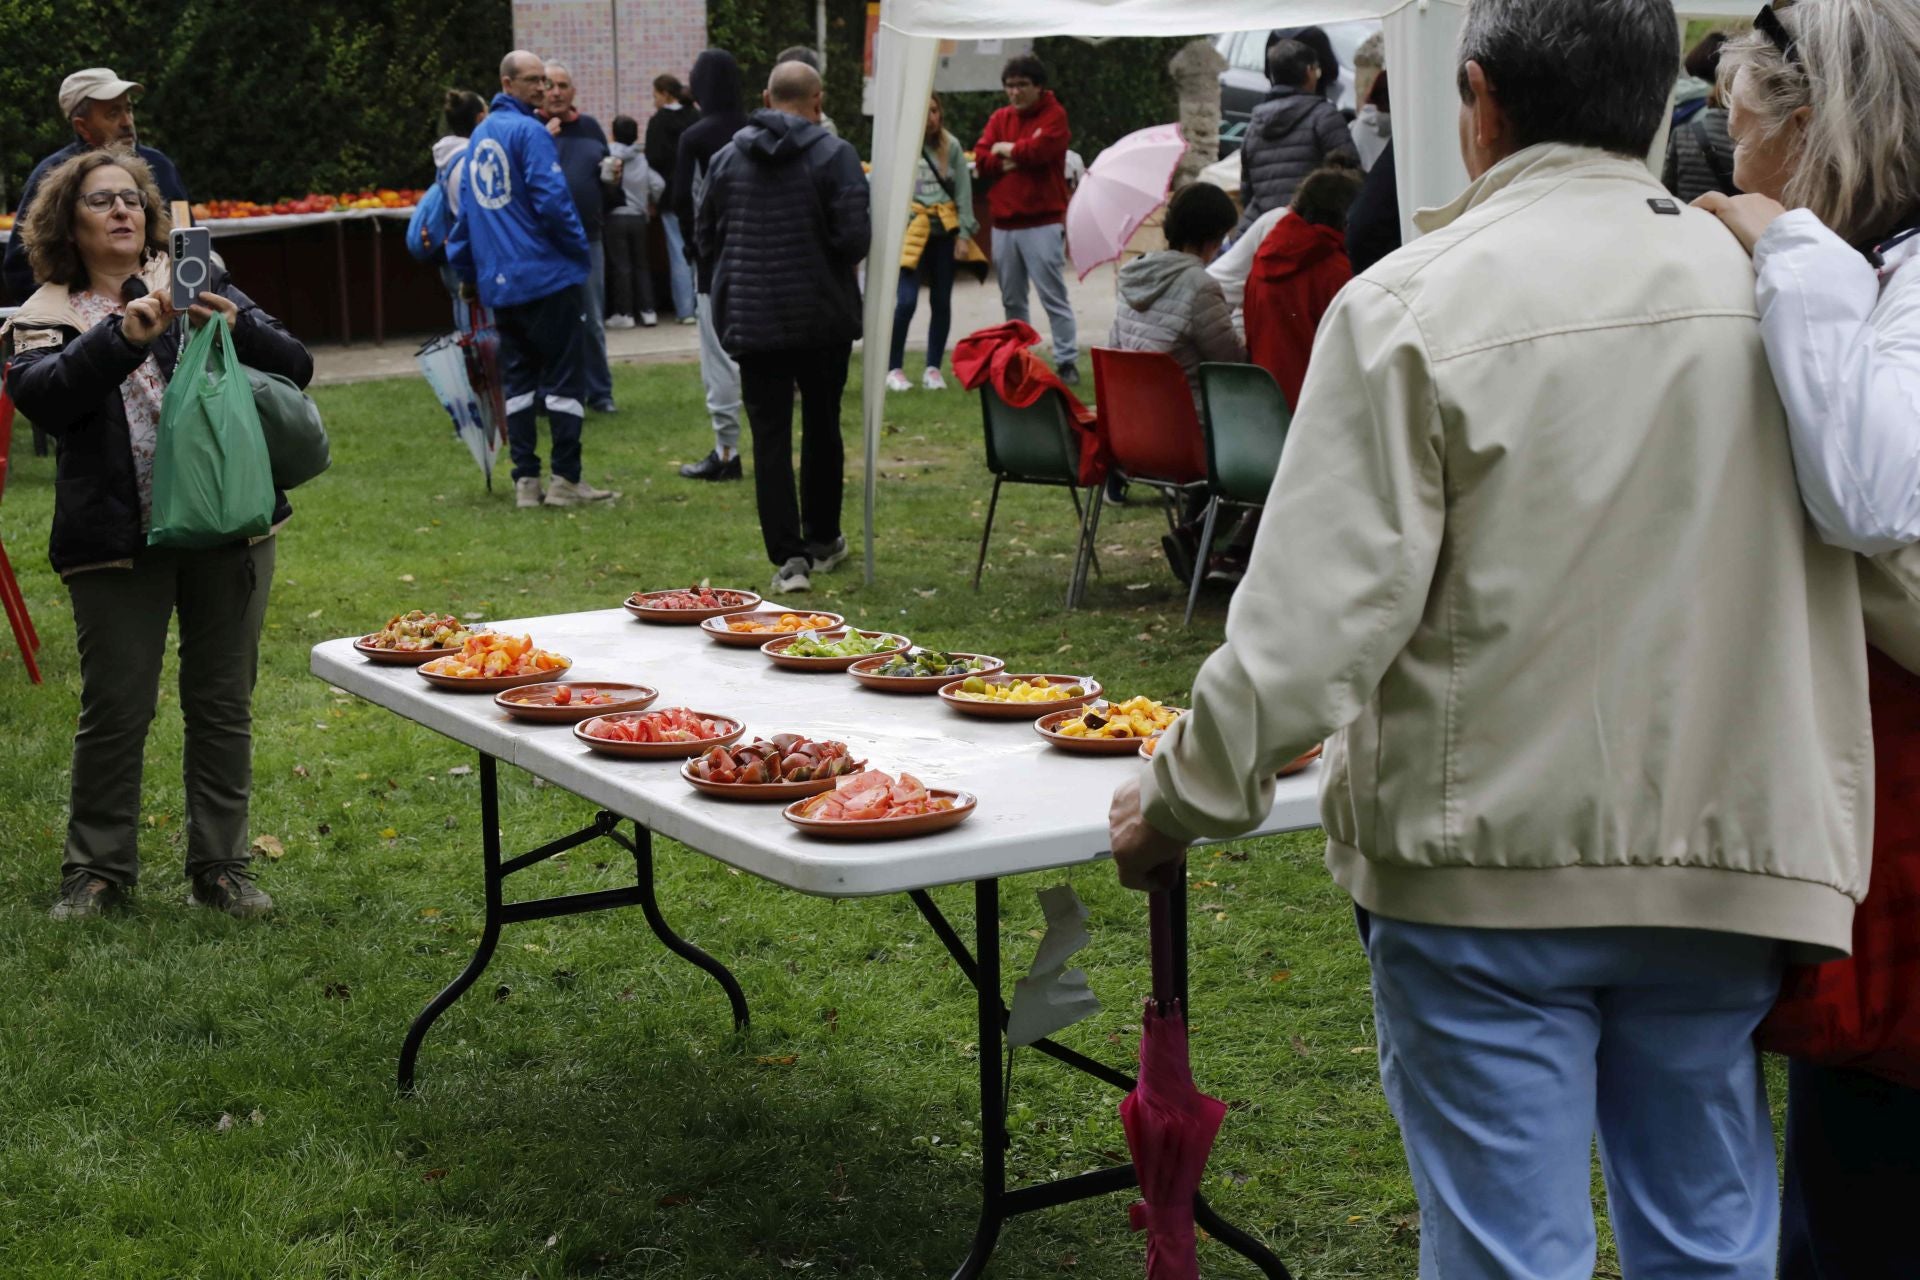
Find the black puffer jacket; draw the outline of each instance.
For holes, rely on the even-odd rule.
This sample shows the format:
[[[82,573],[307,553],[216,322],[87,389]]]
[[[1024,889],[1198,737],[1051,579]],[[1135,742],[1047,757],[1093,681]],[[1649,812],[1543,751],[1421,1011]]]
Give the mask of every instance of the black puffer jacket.
[[[1710,190],[1730,196],[1739,193],[1733,182],[1734,146],[1728,128],[1729,112],[1723,108],[1707,107],[1672,128],[1662,178],[1663,183],[1679,200],[1690,203]]]
[[[1243,213],[1235,234],[1241,234],[1266,211],[1287,206],[1299,182],[1335,154],[1344,154],[1358,166],[1358,156],[1347,122],[1336,107],[1321,95],[1282,88],[1276,89],[1252,112],[1241,151],[1241,190]]]
[[[713,160],[696,221],[701,260],[714,264],[711,291],[716,327],[723,347],[736,358],[761,353],[850,343],[862,335],[861,298],[854,269],[867,253],[870,237],[869,190],[855,149],[814,122],[776,110],[761,110]]]
[[[173,326],[146,349],[124,338],[117,315],[81,332],[60,289],[44,288],[21,311],[10,331],[5,383],[21,414],[57,440],[56,493],[49,552],[57,572],[131,559],[145,545],[129,430],[120,389],[151,353],[165,378],[171,378],[181,345]],[[284,376],[304,388],[313,376],[313,361],[303,345],[228,280],[224,272],[216,271],[215,288],[240,308],[233,334],[236,352],[245,365]],[[273,521],[276,527],[292,514],[286,495],[276,489]]]
[[[705,192],[712,158],[728,148],[735,134],[750,122],[742,110],[742,75],[736,60],[726,50],[708,49],[697,56],[689,75],[690,89],[698,104],[702,116],[680,136],[674,171],[668,181],[671,201],[679,219],[686,252],[695,266],[697,291],[703,294],[711,292],[712,262],[700,256],[695,233],[698,204]]]

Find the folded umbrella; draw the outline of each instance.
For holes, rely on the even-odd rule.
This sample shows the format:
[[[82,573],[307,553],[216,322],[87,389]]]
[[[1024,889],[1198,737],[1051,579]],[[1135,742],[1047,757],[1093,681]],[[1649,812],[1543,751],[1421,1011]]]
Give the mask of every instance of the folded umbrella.
[[[469,374],[467,353],[456,334],[447,334],[429,341],[416,352],[416,360],[429,384],[452,419],[456,435],[467,447],[481,469],[489,490],[491,486],[491,470],[497,446],[479,394],[475,391]]]
[[[1199,1280],[1194,1204],[1212,1145],[1226,1113],[1226,1104],[1199,1091],[1191,1074],[1186,1028],[1174,977],[1170,895],[1162,891],[1149,896],[1154,995],[1147,1002],[1143,1020],[1138,1083],[1119,1105],[1123,1126],[1143,1197],[1131,1210],[1131,1226],[1148,1233],[1147,1280]]]
[[[474,390],[495,456],[507,440],[507,419],[504,388],[499,359],[499,337],[489,311],[478,303],[466,304],[460,342],[466,357],[470,384]],[[489,490],[491,465],[487,465]]]

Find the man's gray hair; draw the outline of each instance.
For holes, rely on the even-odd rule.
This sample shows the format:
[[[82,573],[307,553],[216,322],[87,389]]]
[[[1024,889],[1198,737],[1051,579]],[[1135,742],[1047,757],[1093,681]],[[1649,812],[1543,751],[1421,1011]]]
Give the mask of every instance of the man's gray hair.
[[[1465,64],[1479,63],[1521,147],[1550,142],[1584,145],[1639,158],[1649,151],[1662,123],[1680,65],[1680,36],[1671,0],[1472,0],[1460,38],[1458,84],[1463,102],[1473,101]]]

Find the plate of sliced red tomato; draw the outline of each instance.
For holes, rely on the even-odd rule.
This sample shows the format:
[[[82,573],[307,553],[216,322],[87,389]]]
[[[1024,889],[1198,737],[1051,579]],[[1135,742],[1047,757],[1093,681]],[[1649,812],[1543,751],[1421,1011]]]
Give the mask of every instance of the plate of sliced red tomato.
[[[786,819],[809,836],[842,840],[880,840],[922,835],[954,827],[969,817],[977,806],[977,797],[965,791],[927,787],[911,774],[902,773],[897,779],[879,770],[868,770],[838,779],[833,790],[789,805],[783,812]]]
[[[678,707],[597,716],[574,725],[574,736],[592,749],[613,756],[646,759],[674,759],[701,755],[715,747],[732,744],[745,732],[742,722],[730,717]]]

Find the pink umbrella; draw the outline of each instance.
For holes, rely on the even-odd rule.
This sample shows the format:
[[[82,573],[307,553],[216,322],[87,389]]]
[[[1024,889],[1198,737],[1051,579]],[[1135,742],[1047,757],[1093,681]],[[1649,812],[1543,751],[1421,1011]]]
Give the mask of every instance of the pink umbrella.
[[[1140,1071],[1136,1087],[1121,1102],[1120,1111],[1142,1198],[1131,1210],[1131,1226],[1148,1234],[1147,1280],[1198,1280],[1194,1202],[1215,1136],[1227,1112],[1226,1104],[1199,1091],[1191,1075],[1185,1019],[1175,989],[1170,894],[1161,891],[1150,896],[1150,930],[1155,994],[1146,1004],[1140,1051]]]
[[[1176,123],[1135,131],[1102,150],[1082,178],[1068,208],[1066,222],[1067,252],[1082,279],[1095,267],[1118,258],[1137,229],[1167,199],[1170,179],[1186,145]]]

